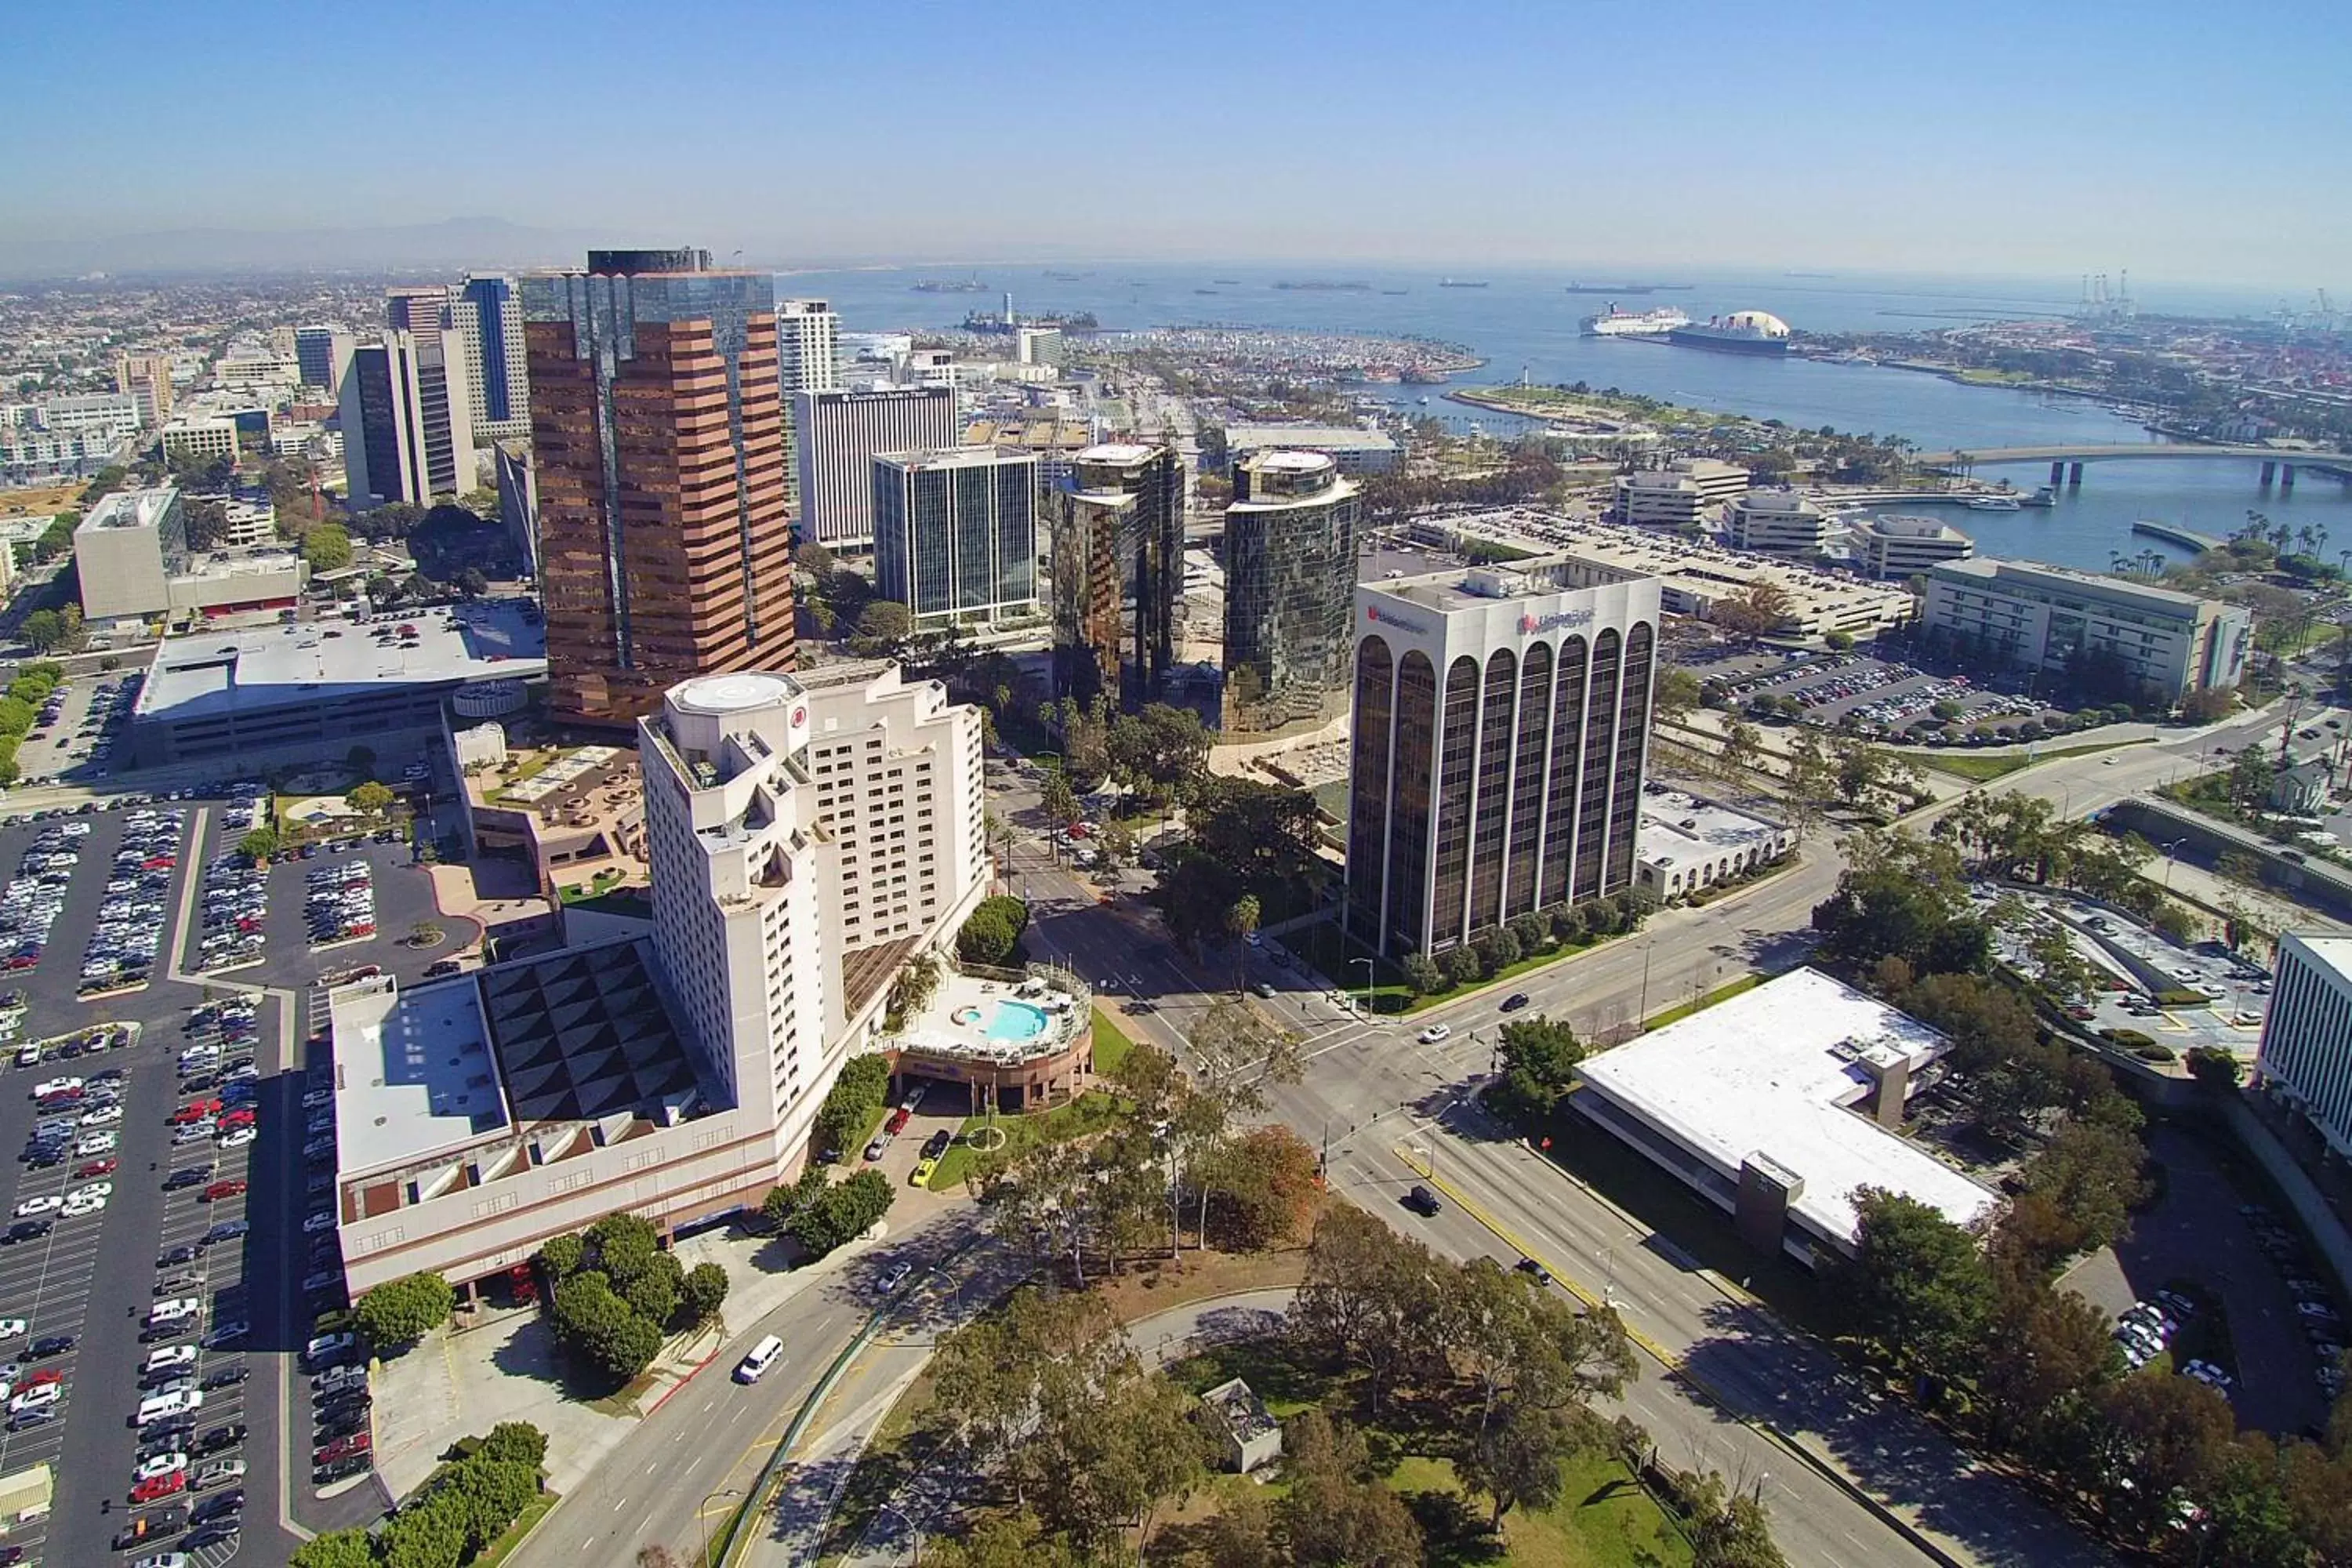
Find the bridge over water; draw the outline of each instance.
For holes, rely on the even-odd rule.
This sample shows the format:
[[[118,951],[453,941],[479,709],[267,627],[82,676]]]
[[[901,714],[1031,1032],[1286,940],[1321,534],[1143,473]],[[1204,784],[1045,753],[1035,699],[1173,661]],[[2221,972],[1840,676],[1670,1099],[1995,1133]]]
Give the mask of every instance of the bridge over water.
[[[2261,463],[2259,481],[2265,489],[2275,481],[2283,490],[2292,490],[2298,467],[2334,471],[2352,482],[2352,452],[2277,448],[2273,447],[2151,443],[1990,447],[1920,454],[1916,460],[1926,466],[1938,468],[2049,461],[2051,483],[2080,486],[2086,463],[2120,460],[2250,460]]]

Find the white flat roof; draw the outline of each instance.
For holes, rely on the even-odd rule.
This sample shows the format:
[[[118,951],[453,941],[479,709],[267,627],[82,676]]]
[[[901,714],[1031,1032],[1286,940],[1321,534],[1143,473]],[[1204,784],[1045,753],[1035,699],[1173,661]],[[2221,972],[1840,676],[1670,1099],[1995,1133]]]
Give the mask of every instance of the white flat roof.
[[[1642,860],[1668,866],[1699,863],[1720,852],[1744,848],[1786,831],[1785,826],[1678,791],[1666,789],[1643,795],[1637,841]]]
[[[508,1124],[509,1117],[477,984],[471,974],[395,990],[388,978],[341,987],[330,994],[339,1174],[352,1176],[396,1168],[465,1144]]]
[[[1931,1028],[1816,971],[1801,968],[1582,1063],[1585,1084],[1703,1158],[1735,1184],[1743,1163],[1758,1155],[1804,1178],[1803,1193],[1790,1206],[1814,1229],[1851,1241],[1857,1223],[1851,1194],[1864,1184],[1897,1192],[1933,1206],[1957,1224],[1969,1224],[1997,1201],[1994,1193],[1845,1106],[1865,1096],[1872,1079],[1853,1058],[1857,1050],[1893,1049],[1907,1057],[1915,1072],[1944,1049],[1945,1038]]]
[[[227,708],[256,709],[330,700],[368,686],[387,683],[436,683],[455,686],[476,680],[535,679],[546,670],[543,630],[523,617],[519,601],[482,601],[379,616],[373,624],[329,621],[218,631],[167,639],[159,646],[133,711],[138,720],[178,720]],[[414,626],[415,642],[378,643],[373,633],[386,626]]]

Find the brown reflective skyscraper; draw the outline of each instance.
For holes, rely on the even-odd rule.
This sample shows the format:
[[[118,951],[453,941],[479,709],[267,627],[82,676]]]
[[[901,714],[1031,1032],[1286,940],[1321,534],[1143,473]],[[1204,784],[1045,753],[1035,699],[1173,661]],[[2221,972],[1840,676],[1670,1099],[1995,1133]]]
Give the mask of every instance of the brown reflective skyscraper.
[[[657,710],[666,689],[693,674],[793,667],[793,588],[772,278],[765,272],[712,270],[707,251],[591,251],[585,270],[529,275],[521,281],[540,511],[542,591],[552,705],[559,717],[620,724]]]

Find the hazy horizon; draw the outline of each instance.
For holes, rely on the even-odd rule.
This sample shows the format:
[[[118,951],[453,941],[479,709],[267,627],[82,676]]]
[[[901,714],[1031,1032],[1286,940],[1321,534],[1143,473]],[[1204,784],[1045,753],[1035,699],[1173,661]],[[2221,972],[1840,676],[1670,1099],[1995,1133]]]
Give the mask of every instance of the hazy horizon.
[[[2329,198],[2352,113],[2338,88],[2352,32],[2307,7],[2034,6],[1990,0],[1961,19],[1838,2],[1764,14],[1721,0],[1645,9],[1637,26],[1551,8],[1498,4],[1458,18],[1381,0],[1269,10],[1210,0],[1175,19],[1125,23],[1071,6],[1001,15],[926,3],[858,9],[706,0],[661,30],[611,0],[485,9],[431,0],[403,8],[396,51],[380,15],[227,0],[195,12],[155,4],[35,10],[15,20],[13,93],[38,153],[0,170],[0,260],[13,275],[145,245],[152,269],[221,234],[297,247],[314,237],[499,222],[555,237],[689,242],[791,268],[1065,258],[1829,270],[2058,279],[2129,268],[2137,279],[2308,294],[2343,285],[2352,218]]]

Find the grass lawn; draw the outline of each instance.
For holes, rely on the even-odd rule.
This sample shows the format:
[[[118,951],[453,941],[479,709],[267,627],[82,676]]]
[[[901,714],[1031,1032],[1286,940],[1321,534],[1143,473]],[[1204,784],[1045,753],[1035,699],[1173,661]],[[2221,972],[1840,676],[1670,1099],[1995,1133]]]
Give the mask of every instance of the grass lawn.
[[[2039,763],[2066,757],[2085,755],[2148,742],[2137,741],[2092,743],[2063,748],[2045,748],[2031,758],[2021,753],[1996,755],[1972,754],[1965,752],[1906,751],[1901,753],[1928,769],[1978,783],[1990,782]]]
[[[1040,1114],[998,1116],[993,1123],[1007,1136],[1003,1150],[1009,1157],[1032,1145],[1068,1140],[1098,1131],[1111,1125],[1123,1112],[1120,1102],[1108,1092],[1095,1091]],[[933,1191],[951,1191],[961,1186],[982,1156],[965,1141],[977,1129],[987,1124],[987,1117],[968,1117],[927,1185]]]
[[[1098,1006],[1093,1010],[1092,1030],[1094,1070],[1097,1076],[1107,1077],[1115,1072],[1134,1048],[1134,1041]]]
[[[1643,1022],[1644,1032],[1660,1028],[1750,989],[1760,984],[1765,977],[1758,974],[1748,974],[1738,978],[1697,998],[1664,1010]]]
[[[1484,1529],[1488,1509],[1482,1500],[1465,1497],[1449,1460],[1410,1449],[1414,1438],[1404,1433],[1382,1430],[1374,1435],[1373,1452],[1395,1455],[1384,1482],[1403,1497],[1428,1535],[1428,1562],[1443,1565],[1503,1562],[1548,1568],[1684,1568],[1693,1561],[1690,1548],[1663,1509],[1641,1489],[1624,1465],[1607,1454],[1582,1454],[1569,1463],[1561,1500],[1549,1510],[1515,1510],[1504,1519],[1500,1545]],[[1326,1401],[1334,1392],[1329,1379],[1293,1363],[1275,1340],[1220,1347],[1171,1367],[1171,1377],[1195,1394],[1235,1376],[1244,1378],[1278,1420]],[[1286,1483],[1276,1479],[1260,1489],[1265,1496],[1281,1496]]]
[[[501,1536],[486,1545],[482,1552],[471,1561],[475,1568],[490,1568],[505,1560],[520,1544],[540,1520],[555,1506],[560,1498],[554,1491],[542,1491],[522,1512]]]

